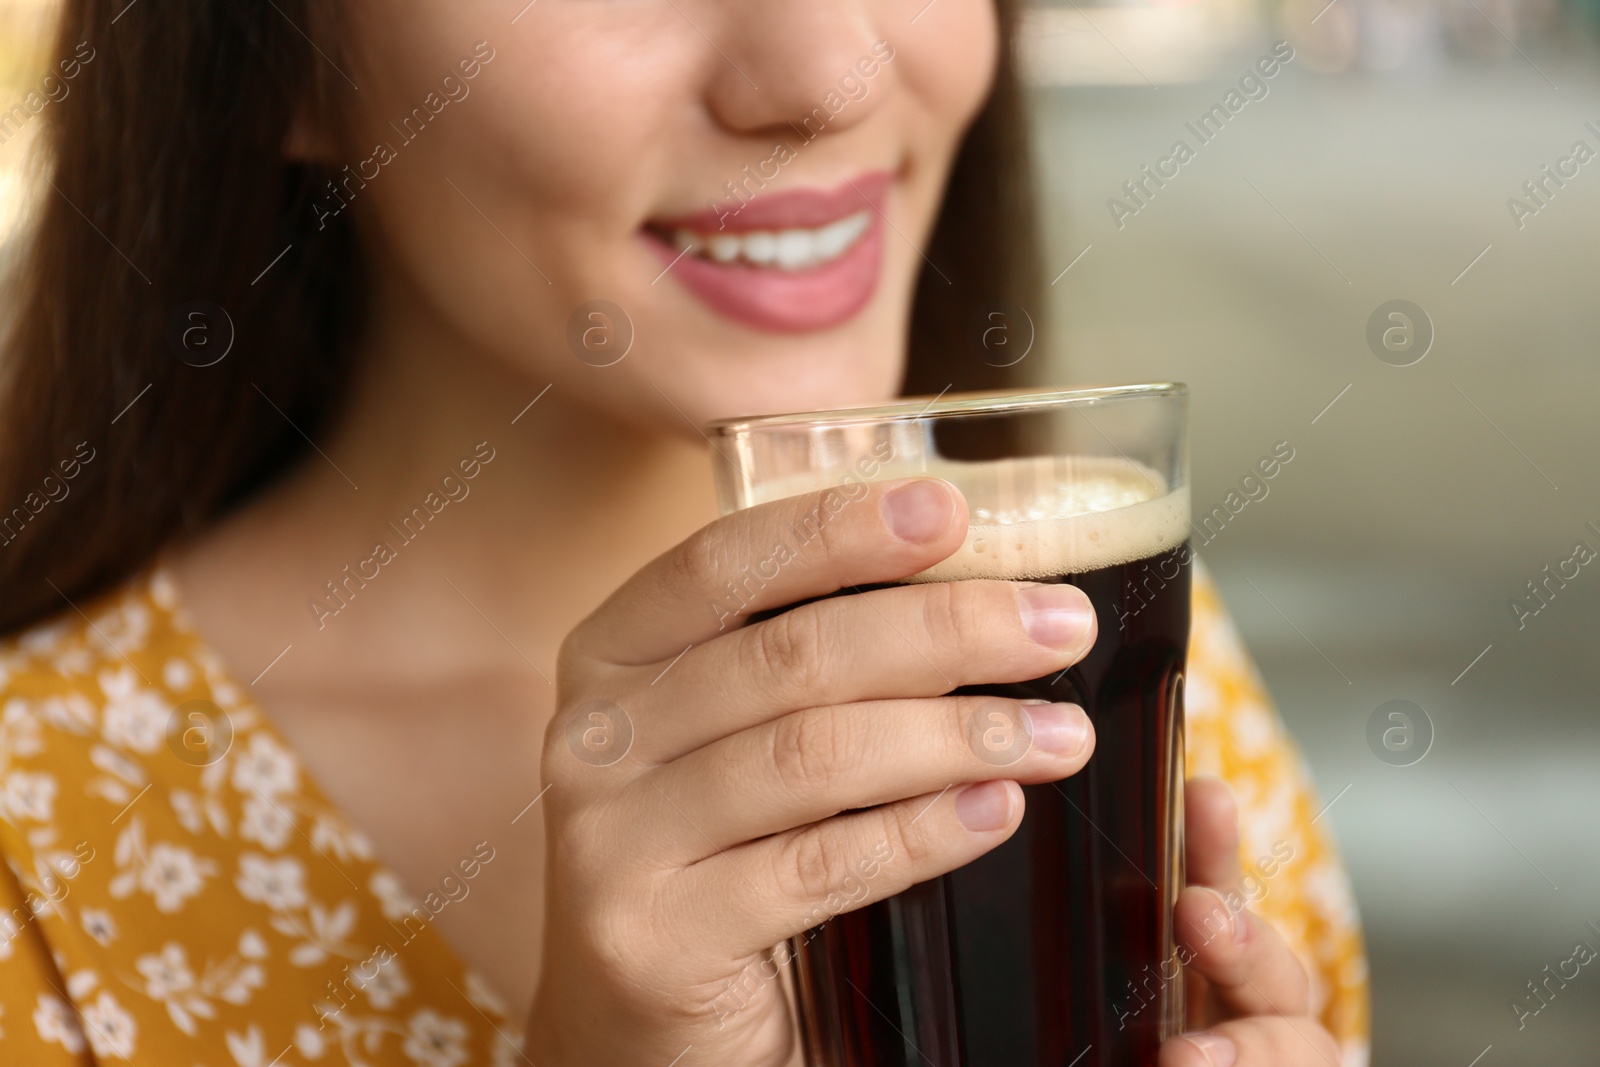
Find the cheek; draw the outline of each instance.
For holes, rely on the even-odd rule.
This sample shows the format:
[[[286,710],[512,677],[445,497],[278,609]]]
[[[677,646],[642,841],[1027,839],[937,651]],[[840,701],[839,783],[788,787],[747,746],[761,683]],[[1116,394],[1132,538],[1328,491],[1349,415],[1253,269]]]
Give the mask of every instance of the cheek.
[[[534,4],[513,28],[505,25],[503,4],[472,0],[460,5],[432,0],[360,0],[351,37],[361,44],[362,66],[347,162],[368,157],[377,142],[393,145],[395,156],[351,203],[364,238],[456,333],[520,366],[538,359],[544,372],[581,378],[589,370],[567,351],[567,319],[583,302],[602,297],[622,303],[636,320],[644,311],[626,284],[639,275],[642,287],[659,269],[636,236],[694,111],[696,37],[669,5],[651,6],[647,15],[632,5]],[[412,140],[395,124],[441,85],[482,40],[495,50],[462,101],[449,103]]]
[[[892,64],[908,93],[932,121],[943,128],[951,141],[956,140],[987,98],[995,74],[999,44],[999,29],[993,0],[941,0],[920,18],[911,32],[898,33],[888,38],[897,50]]]
[[[579,21],[577,7],[548,7],[525,35],[508,41],[486,105],[462,135],[468,142],[460,146],[478,165],[508,185],[504,193],[537,210],[553,226],[578,218],[599,230],[619,226],[630,229],[650,206],[672,145],[683,135],[683,116],[693,111],[695,75],[691,49],[682,46],[682,21],[666,6],[662,20],[635,12],[608,18],[587,14]],[[534,21],[535,7],[518,26]]]
[[[688,50],[680,48],[679,18],[666,6],[662,15],[597,15],[586,5],[532,6],[515,27],[501,27],[496,5],[469,2],[464,8],[423,0],[368,6],[353,31],[366,57],[351,154],[363,158],[378,141],[393,145],[397,158],[371,186],[371,198],[385,221],[444,234],[473,217],[485,228],[484,215],[533,256],[523,243],[582,227],[601,231],[614,221],[634,221],[655,186],[642,178],[659,169],[674,131],[671,116],[688,108]],[[450,103],[412,140],[395,122],[440,88],[446,75],[454,75],[471,93]],[[494,49],[494,57],[474,80],[463,79],[457,66],[481,40]],[[451,181],[477,205],[476,209],[450,187]],[[495,27],[494,32],[473,32],[478,25]]]

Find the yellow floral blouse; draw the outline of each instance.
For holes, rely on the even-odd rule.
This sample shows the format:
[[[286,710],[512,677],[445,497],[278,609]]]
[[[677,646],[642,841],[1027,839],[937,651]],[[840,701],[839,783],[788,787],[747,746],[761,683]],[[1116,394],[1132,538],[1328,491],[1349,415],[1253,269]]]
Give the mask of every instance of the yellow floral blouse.
[[[483,978],[465,967],[429,921],[449,902],[433,892],[418,899],[373,856],[369,842],[332,807],[268,719],[191,627],[168,575],[159,567],[99,600],[0,644],[0,998],[0,1064],[34,1067],[121,1063],[167,1067],[363,1067],[521,1064],[520,1025]],[[1199,571],[1187,696],[1189,771],[1223,776],[1239,795],[1248,897],[1301,954],[1313,976],[1314,1008],[1342,1043],[1346,1067],[1366,1064],[1367,1001],[1365,960],[1351,892],[1332,845],[1313,820],[1318,808],[1302,767],[1208,579]],[[494,857],[486,843],[461,868],[465,879]]]

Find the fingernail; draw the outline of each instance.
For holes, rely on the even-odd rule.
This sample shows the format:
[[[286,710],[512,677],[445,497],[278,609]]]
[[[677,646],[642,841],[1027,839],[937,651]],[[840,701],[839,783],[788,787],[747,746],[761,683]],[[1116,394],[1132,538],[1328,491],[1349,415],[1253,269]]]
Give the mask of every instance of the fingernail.
[[[1030,724],[1030,736],[1033,744],[1058,756],[1073,756],[1081,752],[1088,740],[1090,724],[1085,712],[1076,705],[1068,703],[1048,703],[1035,705],[1026,705],[1023,710]]]
[[[1021,621],[1028,634],[1038,643],[1064,651],[1082,648],[1087,642],[1094,625],[1094,613],[1086,595],[1073,586],[1057,584],[1018,589]]]
[[[884,517],[892,532],[901,539],[916,543],[924,543],[935,539],[948,528],[955,509],[950,490],[942,483],[933,479],[919,479],[889,491],[883,498]]]
[[[966,787],[955,798],[954,805],[958,819],[970,832],[988,832],[1002,828],[1009,822],[1011,806],[1010,793],[1003,782],[985,782]]]
[[[1232,1067],[1237,1057],[1236,1047],[1230,1039],[1221,1034],[1205,1032],[1191,1033],[1182,1038],[1196,1047],[1204,1057],[1209,1067]]]

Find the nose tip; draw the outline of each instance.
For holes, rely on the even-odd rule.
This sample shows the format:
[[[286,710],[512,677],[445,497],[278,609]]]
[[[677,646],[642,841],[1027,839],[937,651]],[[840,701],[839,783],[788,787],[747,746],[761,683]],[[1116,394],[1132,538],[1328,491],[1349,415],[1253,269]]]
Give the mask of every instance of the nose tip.
[[[873,35],[873,26],[857,4],[812,0],[766,0],[744,6],[724,24],[724,38],[713,43],[723,62],[707,87],[708,107],[719,123],[742,134],[770,130],[790,130],[809,139],[826,130],[836,133],[859,123],[877,106],[874,97],[883,96],[882,66],[893,49]]]

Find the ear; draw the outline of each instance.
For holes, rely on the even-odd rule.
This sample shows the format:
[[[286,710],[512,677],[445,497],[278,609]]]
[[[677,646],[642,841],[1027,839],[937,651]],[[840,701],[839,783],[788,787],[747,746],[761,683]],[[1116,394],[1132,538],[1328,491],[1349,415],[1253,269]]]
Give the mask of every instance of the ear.
[[[331,163],[336,157],[336,144],[311,101],[309,95],[301,96],[285,134],[282,149],[285,159],[292,162]]]

